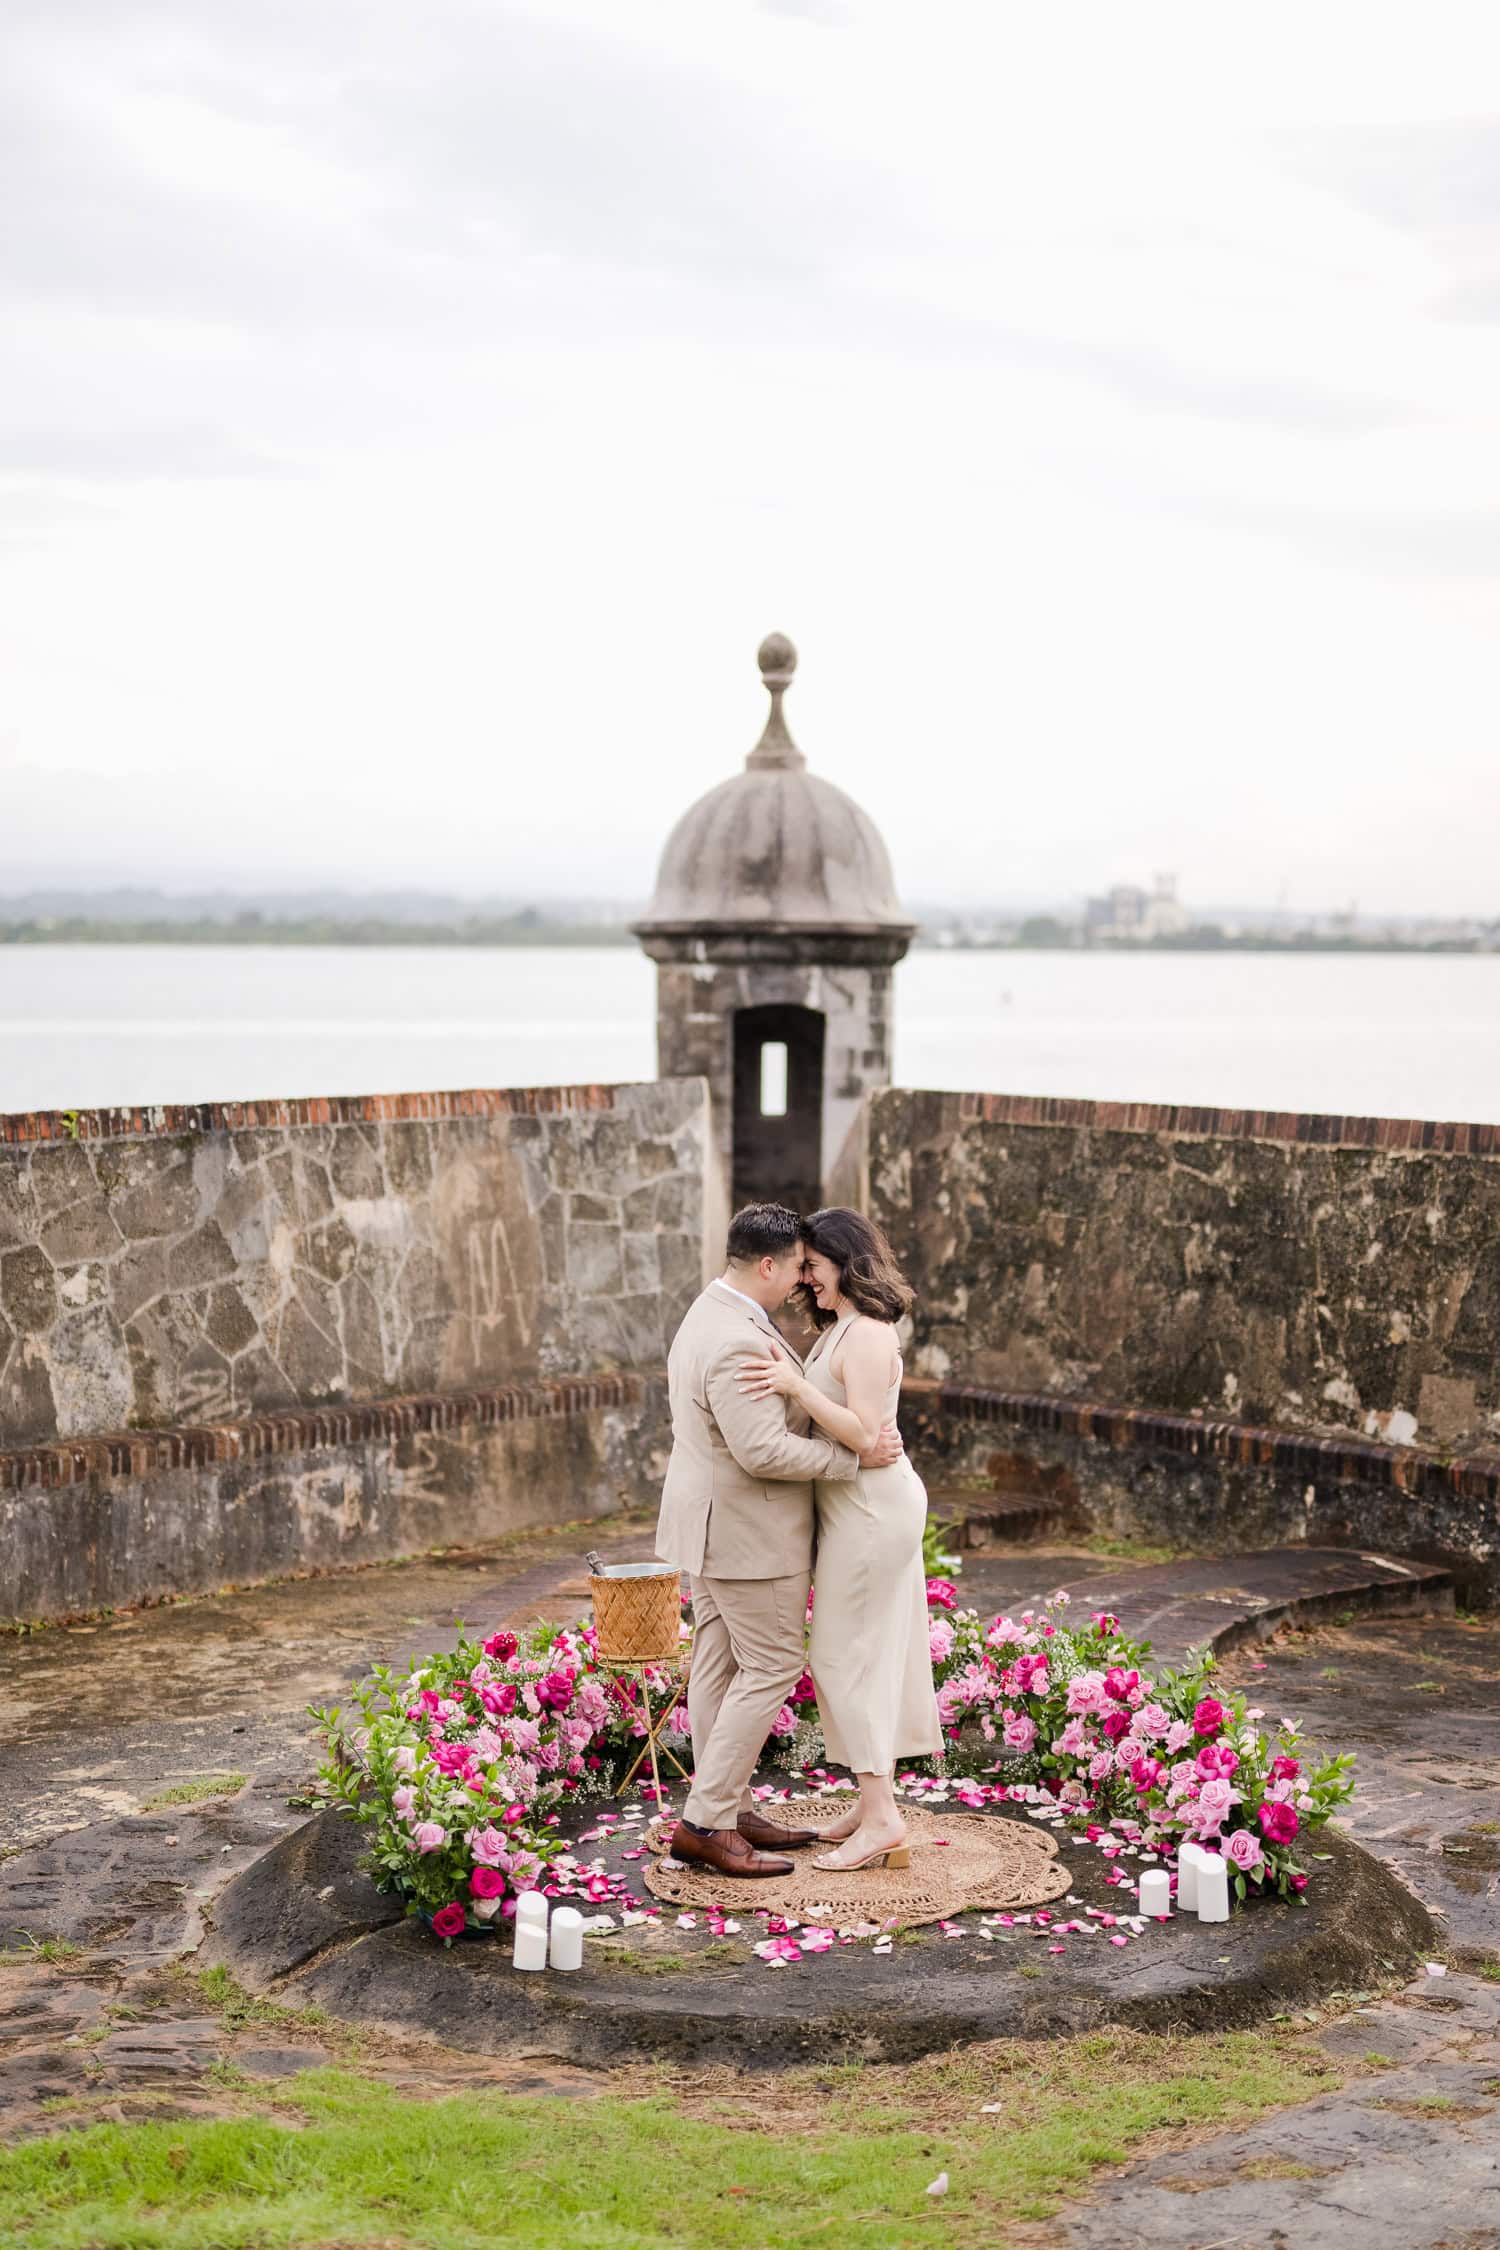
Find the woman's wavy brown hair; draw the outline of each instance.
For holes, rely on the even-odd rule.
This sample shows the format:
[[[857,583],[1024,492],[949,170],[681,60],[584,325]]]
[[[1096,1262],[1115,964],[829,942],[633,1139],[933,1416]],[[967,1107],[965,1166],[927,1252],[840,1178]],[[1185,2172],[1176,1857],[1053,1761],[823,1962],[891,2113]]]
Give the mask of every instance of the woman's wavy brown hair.
[[[841,1294],[862,1313],[885,1322],[895,1323],[909,1311],[916,1296],[899,1269],[887,1239],[879,1227],[863,1215],[846,1207],[829,1207],[804,1218],[801,1229],[804,1244],[839,1268]],[[805,1288],[801,1294],[811,1318],[818,1327],[830,1325],[837,1316],[821,1309]]]

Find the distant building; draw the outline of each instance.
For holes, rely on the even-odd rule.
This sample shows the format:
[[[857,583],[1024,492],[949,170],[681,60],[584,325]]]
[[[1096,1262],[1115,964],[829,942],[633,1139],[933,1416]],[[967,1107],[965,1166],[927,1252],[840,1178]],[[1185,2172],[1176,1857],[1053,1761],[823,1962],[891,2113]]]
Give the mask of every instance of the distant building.
[[[1177,897],[1177,877],[1158,873],[1149,892],[1137,885],[1114,885],[1104,897],[1090,898],[1086,904],[1085,931],[1090,940],[1138,942],[1181,934],[1188,926],[1187,916]]]

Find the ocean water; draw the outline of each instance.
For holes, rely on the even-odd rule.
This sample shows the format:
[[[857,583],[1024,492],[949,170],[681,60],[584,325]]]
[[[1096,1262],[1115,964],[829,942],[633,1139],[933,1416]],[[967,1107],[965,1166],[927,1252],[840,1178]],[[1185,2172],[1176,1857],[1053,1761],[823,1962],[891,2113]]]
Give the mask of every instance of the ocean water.
[[[654,1076],[654,967],[634,949],[294,948],[71,946],[0,948],[0,1111],[638,1079]],[[1153,955],[917,951],[895,971],[895,1082],[937,1088],[1470,1120],[1500,1120],[1500,956]]]

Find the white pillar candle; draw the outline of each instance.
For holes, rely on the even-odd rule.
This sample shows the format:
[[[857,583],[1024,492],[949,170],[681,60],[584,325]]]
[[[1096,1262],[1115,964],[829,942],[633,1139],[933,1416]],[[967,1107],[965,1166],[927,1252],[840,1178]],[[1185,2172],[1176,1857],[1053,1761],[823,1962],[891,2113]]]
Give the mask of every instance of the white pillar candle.
[[[546,1894],[537,1890],[527,1890],[517,1896],[515,1918],[517,1925],[528,1922],[538,1924],[545,1930],[548,1922],[549,1904]]]
[[[1203,1852],[1199,1858],[1197,1872],[1197,1913],[1200,1921],[1213,1922],[1228,1921],[1229,1915],[1228,1869],[1222,1855]]]
[[[550,1947],[551,1967],[559,1971],[573,1971],[582,1968],[583,1952],[583,1918],[579,1910],[564,1906],[558,1908],[552,1917]]]
[[[1193,1839],[1185,1839],[1180,1848],[1177,1862],[1178,1880],[1177,1907],[1182,1912],[1196,1912],[1198,1900],[1197,1874],[1202,1854],[1200,1846]]]
[[[1143,1872],[1139,1880],[1138,1903],[1142,1916],[1165,1917],[1171,1914],[1170,1880],[1166,1869],[1154,1868]]]
[[[514,1927],[513,1948],[513,1965],[516,1969],[534,1972],[544,1970],[547,1964],[548,1938],[546,1926],[534,1920],[517,1920]]]

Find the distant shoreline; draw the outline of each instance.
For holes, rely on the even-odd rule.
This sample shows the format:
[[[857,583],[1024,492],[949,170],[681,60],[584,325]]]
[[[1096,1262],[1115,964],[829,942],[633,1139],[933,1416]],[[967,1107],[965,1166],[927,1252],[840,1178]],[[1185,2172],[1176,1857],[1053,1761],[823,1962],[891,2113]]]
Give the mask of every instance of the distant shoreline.
[[[513,948],[636,947],[632,932],[622,924],[541,924],[531,918],[426,926],[404,922],[276,919],[249,915],[233,920],[182,920],[104,921],[77,917],[0,921],[0,945],[129,945],[259,947],[302,946],[500,949]],[[1492,955],[1500,946],[1478,939],[1407,940],[1396,937],[1321,936],[1314,933],[1228,935],[1216,929],[1199,929],[1168,937],[1077,941],[1025,936],[992,940],[917,938],[921,951],[959,954],[1020,952],[1140,954],[1193,953]]]

